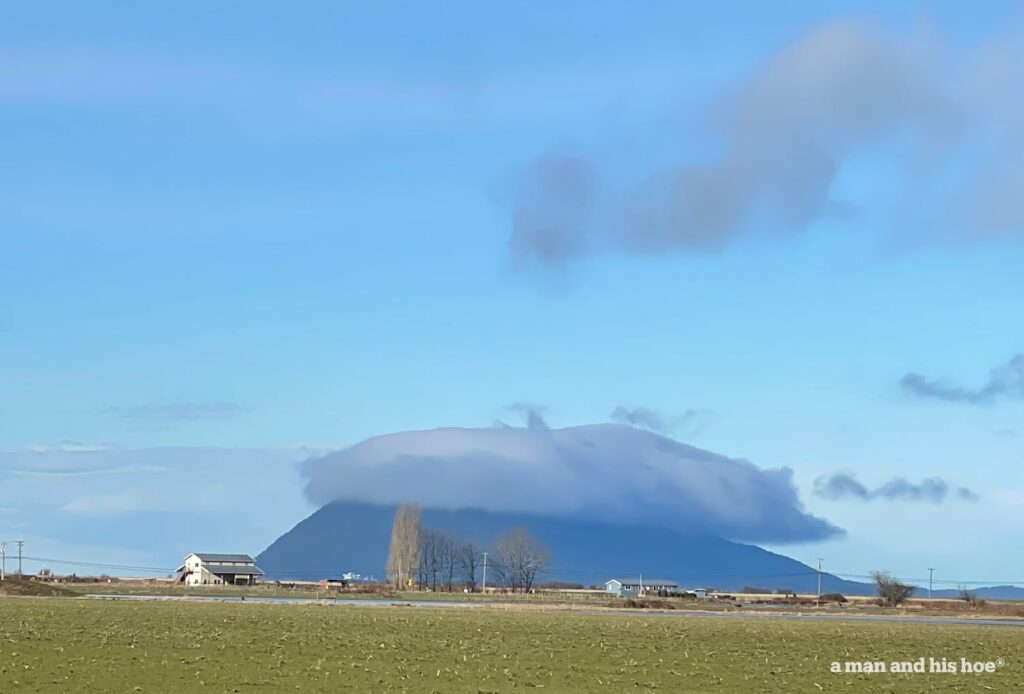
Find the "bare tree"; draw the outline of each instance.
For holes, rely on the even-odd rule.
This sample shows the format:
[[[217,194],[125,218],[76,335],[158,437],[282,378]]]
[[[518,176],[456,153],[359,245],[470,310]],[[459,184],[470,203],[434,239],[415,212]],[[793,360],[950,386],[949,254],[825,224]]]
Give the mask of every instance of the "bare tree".
[[[967,603],[968,606],[972,607],[976,607],[979,603],[977,596],[977,592],[968,588],[966,585],[958,585],[958,595],[959,599]]]
[[[888,572],[879,571],[872,574],[872,577],[875,582],[878,594],[883,600],[886,605],[893,606],[897,606],[904,602],[913,595],[916,587],[902,583],[892,578]]]
[[[477,575],[481,553],[478,547],[471,541],[467,541],[462,543],[458,546],[456,559],[463,582],[467,589],[471,592],[475,592],[477,585]]]
[[[454,587],[457,564],[459,542],[455,536],[445,533],[437,533],[437,547],[438,561],[441,578],[441,583],[445,591],[452,592]]]
[[[421,508],[418,504],[402,503],[396,510],[393,526],[386,569],[389,580],[395,588],[400,589],[407,587],[420,563]]]
[[[547,549],[524,528],[514,528],[506,534],[496,539],[494,545],[494,553],[496,557],[496,567],[499,577],[513,591],[529,592],[536,578],[547,566],[549,555]]]
[[[436,591],[439,586],[439,580],[442,575],[442,534],[437,531],[429,529],[423,529],[420,534],[419,586],[423,589],[429,588]]]

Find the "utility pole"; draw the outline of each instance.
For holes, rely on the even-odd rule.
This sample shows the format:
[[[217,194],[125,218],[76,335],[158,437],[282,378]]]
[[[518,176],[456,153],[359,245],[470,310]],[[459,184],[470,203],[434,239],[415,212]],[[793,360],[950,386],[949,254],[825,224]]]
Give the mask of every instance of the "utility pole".
[[[818,564],[818,569],[817,571],[818,575],[817,598],[819,603],[820,603],[822,591],[822,566],[823,558],[817,558]]]
[[[0,542],[0,582],[6,579],[5,573],[6,553],[7,542]]]
[[[929,587],[928,592],[929,600],[933,599],[932,598],[932,590],[933,576],[934,568],[928,568],[929,574]]]
[[[18,570],[17,574],[19,578],[22,576],[22,552],[24,541],[18,539],[16,542],[18,550]]]
[[[481,592],[485,594],[486,592],[486,585],[487,563],[488,552],[483,552],[483,563],[482,584],[482,588]]]

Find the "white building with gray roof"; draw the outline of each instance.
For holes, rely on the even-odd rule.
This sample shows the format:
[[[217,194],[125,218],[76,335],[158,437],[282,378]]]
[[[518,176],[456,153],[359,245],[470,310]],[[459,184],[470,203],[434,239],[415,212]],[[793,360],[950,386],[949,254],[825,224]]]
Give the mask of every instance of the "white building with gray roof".
[[[253,585],[263,573],[256,565],[252,557],[242,554],[193,553],[185,557],[183,564],[177,571],[177,581],[188,586],[215,585]]]
[[[618,596],[634,596],[646,593],[657,593],[663,591],[675,591],[679,589],[679,585],[676,581],[668,579],[647,579],[639,577],[636,578],[612,578],[605,582],[605,591]]]

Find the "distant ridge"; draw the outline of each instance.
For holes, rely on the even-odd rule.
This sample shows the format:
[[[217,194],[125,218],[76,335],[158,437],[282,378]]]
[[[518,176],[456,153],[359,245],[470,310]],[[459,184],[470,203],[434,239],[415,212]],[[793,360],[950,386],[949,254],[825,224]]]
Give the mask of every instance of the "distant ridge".
[[[1001,585],[999,586],[985,586],[976,588],[972,587],[969,589],[979,598],[998,600],[1024,600],[1024,588],[1018,586],[1008,585]],[[959,589],[937,589],[932,592],[934,598],[955,598],[959,597]],[[926,591],[919,590],[917,594],[919,597],[927,595]]]

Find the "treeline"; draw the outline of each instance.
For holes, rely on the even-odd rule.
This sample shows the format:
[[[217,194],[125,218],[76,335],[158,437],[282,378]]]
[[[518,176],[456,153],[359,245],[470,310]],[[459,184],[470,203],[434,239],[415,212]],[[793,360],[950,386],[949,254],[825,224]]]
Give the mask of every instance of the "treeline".
[[[457,585],[475,591],[477,587],[477,578],[481,575],[482,553],[474,542],[463,540],[454,535],[430,529],[421,529],[419,537],[419,560],[416,564],[415,573],[415,585],[421,589],[453,591]]]
[[[422,590],[443,591],[465,590],[473,592],[484,586],[500,587],[516,592],[529,592],[547,567],[549,559],[548,551],[525,528],[515,528],[496,539],[488,549],[475,541],[422,526],[421,508],[416,504],[402,504],[396,509],[386,569],[389,582],[397,589],[417,588]]]

